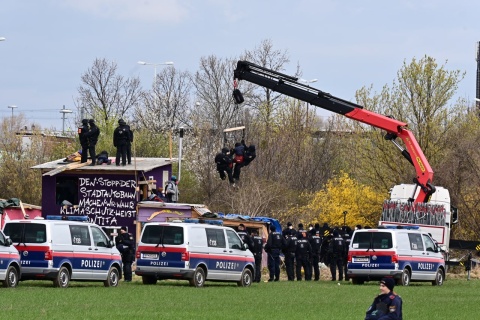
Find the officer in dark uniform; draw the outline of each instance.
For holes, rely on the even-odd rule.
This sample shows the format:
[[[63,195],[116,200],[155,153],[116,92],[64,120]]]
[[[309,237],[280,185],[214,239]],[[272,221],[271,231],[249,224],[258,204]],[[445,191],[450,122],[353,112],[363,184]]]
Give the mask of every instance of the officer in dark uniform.
[[[376,297],[371,305],[367,310],[365,320],[376,320],[383,319],[402,320],[403,317],[402,312],[402,301],[401,297],[396,294],[393,290],[396,281],[392,278],[383,278],[380,282],[380,294]]]
[[[301,281],[302,279],[301,269],[303,268],[305,276],[305,281],[310,281],[312,276],[311,272],[312,268],[310,264],[310,256],[312,249],[307,237],[307,233],[305,229],[304,231],[306,232],[298,233],[298,238],[296,252],[296,271],[297,281]]]
[[[268,261],[269,277],[268,281],[279,281],[280,271],[280,254],[282,249],[285,245],[285,240],[280,232],[277,232],[275,226],[271,224],[269,236],[267,242],[265,246],[265,251],[268,255]]]
[[[348,271],[348,252],[351,241],[351,238],[352,232],[351,228],[347,226],[343,226],[342,229],[342,233],[341,235],[345,242],[344,259],[343,261],[344,273],[345,280],[348,281],[349,279],[347,271]]]
[[[89,147],[87,134],[89,130],[88,126],[88,122],[87,118],[82,120],[82,124],[83,125],[78,128],[78,133],[79,139],[82,149],[81,159],[81,163],[83,163],[87,162],[88,156],[88,147]]]
[[[283,228],[282,234],[286,240],[288,238],[286,237],[290,234],[295,233],[296,236],[296,231],[297,230],[293,229],[293,226],[291,222],[289,222],[288,221],[287,226],[284,230]]]
[[[121,119],[118,121],[119,125],[114,131],[113,138],[113,145],[117,148],[116,157],[116,165],[119,166],[120,164],[120,156],[122,161],[121,163],[123,167],[126,165],[127,145],[130,138],[130,131],[124,120]]]
[[[134,240],[132,234],[128,233],[125,227],[121,227],[120,233],[116,238],[116,248],[121,252],[123,268],[124,280],[129,283],[132,279],[132,264],[134,260],[135,254],[135,245]]]
[[[127,151],[126,149],[127,163],[130,164],[131,164],[131,158],[132,154],[131,147],[133,143],[133,140],[134,136],[133,132],[130,128],[130,126],[125,123],[126,128],[127,128],[129,133],[129,137],[127,143]]]
[[[287,231],[286,235],[287,239],[286,240],[286,244],[284,250],[285,262],[287,277],[288,281],[294,281],[295,279],[295,254],[297,246],[298,239],[295,230],[294,230],[290,232]]]
[[[312,257],[311,262],[313,269],[314,275],[314,279],[315,281],[319,281],[320,275],[320,270],[319,266],[320,258],[320,254],[322,242],[322,238],[320,236],[320,231],[321,230],[317,229],[315,235],[313,235],[310,239],[310,243],[312,248],[312,252],[311,257]]]
[[[237,233],[240,237],[249,250],[253,252],[253,246],[254,246],[252,238],[249,236],[245,228],[244,224],[240,223],[242,224],[239,224]]]
[[[88,122],[90,127],[89,130],[86,135],[88,140],[88,148],[91,159],[92,159],[91,166],[95,166],[96,162],[96,155],[95,148],[98,141],[98,139],[100,132],[99,128],[96,125],[93,119],[90,119]]]
[[[254,282],[260,283],[261,279],[261,268],[262,264],[263,246],[263,239],[262,237],[258,235],[258,230],[253,230],[252,233],[253,249],[252,251],[254,255],[255,263],[255,269]]]
[[[343,257],[345,250],[345,244],[344,239],[340,235],[336,228],[333,232],[333,237],[329,244],[328,253],[330,257],[330,269],[332,276],[332,281],[336,281],[336,269],[338,266],[339,274],[339,280],[342,281],[343,279]]]
[[[327,223],[323,223],[325,224],[320,228],[320,235],[322,238],[322,244],[320,257],[320,261],[325,264],[329,265],[328,247],[331,239],[332,239],[332,232],[330,228]]]
[[[215,157],[215,162],[217,166],[217,170],[221,179],[224,180],[228,177],[228,179],[231,185],[234,185],[234,181],[232,171],[233,164],[233,160],[230,154],[230,150],[228,148],[224,147]]]

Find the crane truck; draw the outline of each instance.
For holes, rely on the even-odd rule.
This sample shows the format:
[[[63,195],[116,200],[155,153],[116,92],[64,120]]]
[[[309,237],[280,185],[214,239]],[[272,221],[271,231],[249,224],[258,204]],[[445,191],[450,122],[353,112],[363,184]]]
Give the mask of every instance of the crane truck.
[[[390,193],[390,199],[384,201],[382,215],[379,222],[379,226],[418,226],[423,230],[430,233],[442,249],[448,252],[451,224],[457,221],[456,210],[451,208],[449,192],[446,188],[436,187],[432,184],[434,173],[430,165],[412,132],[408,130],[407,123],[367,110],[362,106],[334,96],[305,84],[299,82],[298,78],[246,61],[238,61],[234,74],[234,85],[233,98],[238,105],[245,99],[238,88],[239,81],[244,80],[271,90],[341,115],[386,131],[385,139],[392,142],[406,160],[412,164],[416,173],[412,184],[403,184],[394,186]],[[396,140],[402,139],[404,147]]]

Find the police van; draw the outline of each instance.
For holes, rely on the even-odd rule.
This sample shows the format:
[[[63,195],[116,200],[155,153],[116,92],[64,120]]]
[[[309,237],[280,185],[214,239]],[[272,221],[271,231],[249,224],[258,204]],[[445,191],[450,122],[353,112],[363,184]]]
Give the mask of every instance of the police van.
[[[219,281],[228,281],[237,282],[238,286],[250,286],[253,279],[254,269],[254,256],[246,247],[233,228],[210,224],[206,223],[166,222],[145,223],[136,252],[136,267],[135,274],[141,276],[144,284],[156,284],[157,280],[170,279],[182,279],[189,280],[191,286],[203,287],[206,280]]]
[[[52,280],[55,287],[67,288],[70,280],[85,281],[102,281],[106,287],[117,287],[121,275],[122,265],[120,253],[115,247],[113,242],[106,235],[100,227],[95,224],[75,220],[81,220],[86,221],[88,217],[78,216],[69,217],[70,220],[62,220],[62,216],[47,216],[47,219],[21,220],[11,220],[4,225],[4,233],[9,237],[20,254],[22,272],[20,280]]]
[[[366,281],[373,280],[379,280],[385,276],[393,276],[396,280],[397,284],[407,286],[412,281],[419,281],[430,282],[434,285],[442,285],[445,278],[445,264],[444,257],[438,246],[428,233],[413,229],[381,228],[377,229],[364,229],[356,230],[353,234],[348,253],[348,277],[352,279],[352,284],[362,284]]]
[[[21,274],[21,270],[20,257],[18,252],[12,244],[12,240],[10,238],[6,238],[0,230],[0,282],[1,280],[4,287],[10,287],[12,288],[18,285],[19,278]]]

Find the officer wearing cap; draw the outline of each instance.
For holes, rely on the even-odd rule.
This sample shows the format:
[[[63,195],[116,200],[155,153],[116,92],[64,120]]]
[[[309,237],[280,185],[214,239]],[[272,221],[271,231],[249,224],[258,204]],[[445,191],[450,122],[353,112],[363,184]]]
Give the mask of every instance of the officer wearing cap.
[[[268,282],[279,281],[280,271],[280,256],[281,250],[285,245],[285,240],[281,233],[277,231],[275,225],[270,225],[270,231],[269,236],[267,242],[265,246],[265,251],[268,255],[268,261],[269,277]]]
[[[124,280],[129,283],[132,279],[132,264],[134,260],[135,252],[135,246],[133,236],[132,234],[127,232],[126,227],[121,227],[119,235],[116,238],[116,248],[121,252],[123,268]]]
[[[297,237],[298,237],[297,245],[295,255],[296,253],[296,273],[297,281],[302,281],[302,275],[301,270],[303,266],[304,273],[306,281],[310,281],[312,276],[311,274],[312,268],[310,264],[311,246],[308,240],[306,230],[302,230],[305,232],[298,233]]]
[[[82,121],[82,125],[78,128],[77,133],[78,131],[79,141],[80,143],[82,148],[81,159],[81,163],[83,163],[87,162],[88,156],[88,147],[89,147],[87,134],[89,129],[88,126],[88,119],[83,119]]]
[[[249,250],[252,251],[253,249],[253,242],[250,236],[249,236],[243,223],[242,223],[240,224],[239,224],[237,233],[240,237]]]
[[[339,275],[339,280],[342,281],[343,279],[343,257],[345,250],[345,241],[340,235],[336,228],[333,232],[333,237],[330,241],[328,249],[328,253],[330,257],[330,268],[332,276],[332,281],[336,281],[336,270],[338,267]]]
[[[401,297],[396,294],[393,290],[395,285],[395,280],[389,277],[385,277],[379,282],[380,288],[380,294],[376,297],[371,305],[367,310],[365,320],[385,320],[389,319],[396,320],[402,320],[402,301]]]
[[[295,234],[296,236],[296,231],[297,230],[293,229],[293,226],[291,222],[289,222],[288,221],[287,226],[284,230],[283,228],[282,234],[286,240],[288,238],[286,237],[290,234]]]

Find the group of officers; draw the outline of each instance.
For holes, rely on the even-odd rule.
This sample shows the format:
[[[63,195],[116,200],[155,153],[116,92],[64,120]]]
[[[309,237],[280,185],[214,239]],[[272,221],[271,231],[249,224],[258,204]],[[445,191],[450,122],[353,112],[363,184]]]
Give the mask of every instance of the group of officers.
[[[79,140],[82,148],[81,151],[81,163],[87,162],[89,152],[92,161],[90,165],[93,166],[108,161],[108,154],[106,151],[102,151],[97,157],[96,152],[96,146],[100,134],[100,130],[93,119],[83,119],[82,124],[78,129]],[[131,164],[131,157],[132,155],[131,148],[133,141],[133,132],[123,119],[118,119],[118,127],[114,130],[113,139],[113,144],[117,150],[115,163],[117,166]]]
[[[332,277],[330,281],[336,281],[338,272],[338,281],[349,280],[347,273],[347,260],[348,250],[353,232],[349,226],[330,228],[326,222],[321,228],[319,224],[310,225],[307,231],[300,222],[296,231],[289,221],[286,228],[281,232],[276,231],[275,226],[271,225],[267,242],[263,245],[263,239],[255,232],[249,236],[244,225],[240,224],[238,228],[238,234],[254,255],[256,268],[254,282],[260,282],[261,272],[261,262],[263,250],[267,253],[269,276],[268,282],[279,281],[280,277],[281,256],[283,255],[288,281],[313,280],[320,281],[320,262],[330,267]]]

